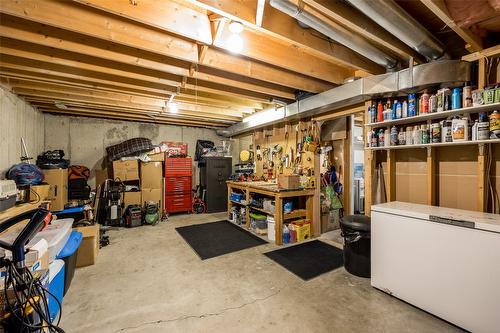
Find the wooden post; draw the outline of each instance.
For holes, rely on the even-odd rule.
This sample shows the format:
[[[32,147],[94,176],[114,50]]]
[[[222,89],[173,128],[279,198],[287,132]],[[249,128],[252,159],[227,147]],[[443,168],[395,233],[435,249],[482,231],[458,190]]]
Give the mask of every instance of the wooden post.
[[[280,195],[276,195],[275,200],[275,236],[276,240],[275,241],[277,245],[281,245],[283,244],[282,240],[283,220],[283,201]]]
[[[344,163],[342,171],[343,177],[343,192],[344,214],[347,215],[354,214],[351,210],[351,202],[352,184],[351,175],[352,167],[351,158],[352,146],[351,142],[352,132],[352,126],[351,117],[353,116],[348,116],[346,120],[347,132],[347,139],[343,139],[343,151]]]
[[[486,61],[484,57],[481,57],[478,62],[478,89],[482,89],[488,84],[487,71],[486,65]]]
[[[365,211],[365,215],[370,216],[371,211],[372,195],[372,174],[374,169],[375,163],[375,155],[373,150],[365,149],[364,156],[364,181]],[[369,118],[368,109],[371,105],[371,101],[366,101],[364,110],[365,114],[365,124],[370,123]],[[364,133],[365,147],[369,147],[370,143],[366,142],[367,138],[367,133],[372,129],[365,126]]]
[[[486,174],[486,154],[485,150],[486,146],[483,144],[478,145],[478,153],[477,176],[477,210],[484,213],[487,209],[487,204],[486,181],[488,176],[490,176]]]
[[[387,200],[388,202],[397,200],[396,199],[396,167],[395,163],[396,161],[395,154],[395,150],[387,150],[387,173],[388,177],[387,182],[388,186],[387,193]]]
[[[429,146],[427,149],[427,205],[436,205],[436,175],[435,171],[436,167],[435,158],[435,149]]]
[[[320,198],[321,190],[320,167],[320,154],[314,154],[314,166],[315,176],[314,174],[316,185],[314,191],[313,203],[312,205],[313,211],[313,215],[312,226],[313,230],[312,234],[315,236],[319,236],[321,233],[321,205]],[[309,200],[311,199],[306,199]]]

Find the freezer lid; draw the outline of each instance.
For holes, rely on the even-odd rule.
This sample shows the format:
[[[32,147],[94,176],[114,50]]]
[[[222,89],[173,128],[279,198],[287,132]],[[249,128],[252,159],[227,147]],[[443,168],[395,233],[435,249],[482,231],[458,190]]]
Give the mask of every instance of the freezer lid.
[[[396,201],[371,206],[371,211],[411,217],[432,222],[443,223],[456,226],[465,227],[500,233],[500,215],[480,212],[449,208],[402,202]]]

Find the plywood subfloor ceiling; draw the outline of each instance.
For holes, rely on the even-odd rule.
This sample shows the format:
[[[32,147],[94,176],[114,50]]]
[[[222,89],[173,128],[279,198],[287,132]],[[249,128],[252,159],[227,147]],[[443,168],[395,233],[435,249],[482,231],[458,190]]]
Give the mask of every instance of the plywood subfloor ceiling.
[[[0,83],[27,100],[43,112],[207,127],[226,127],[241,120],[244,116],[274,105],[275,101],[288,102],[294,101],[297,92],[319,93],[342,83],[349,76],[383,73],[383,68],[366,58],[312,30],[300,27],[294,19],[272,8],[263,0],[77,0],[1,0],[0,8]],[[308,0],[300,3],[304,8],[324,20],[341,25],[361,35],[375,45],[404,61],[413,56],[418,61],[421,57],[389,33],[341,1]],[[241,54],[231,53],[229,25],[231,21],[242,22],[245,28],[241,35],[245,43]],[[173,93],[179,109],[177,114],[170,113],[165,105]]]

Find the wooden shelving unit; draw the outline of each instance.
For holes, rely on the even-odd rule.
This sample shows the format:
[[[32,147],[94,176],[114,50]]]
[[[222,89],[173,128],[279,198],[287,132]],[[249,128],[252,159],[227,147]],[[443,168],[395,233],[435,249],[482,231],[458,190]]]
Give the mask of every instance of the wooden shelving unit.
[[[476,106],[471,107],[432,113],[421,114],[416,116],[385,121],[373,123],[368,123],[363,126],[368,127],[386,127],[394,125],[410,124],[415,123],[422,122],[435,119],[442,119],[450,117],[450,116],[467,114],[485,112],[496,110],[500,110],[500,102],[491,104]]]
[[[491,139],[487,140],[466,141],[456,142],[432,143],[427,144],[405,145],[392,146],[374,147],[365,147],[366,150],[383,150],[406,149],[422,148],[437,147],[453,146],[470,145],[474,145],[489,144],[500,143],[500,139]]]
[[[246,206],[248,207],[253,210],[254,210],[258,211],[267,215],[273,216],[276,214],[267,211],[263,209],[252,206]]]
[[[285,220],[299,218],[306,217],[307,215],[307,211],[304,209],[296,209],[298,210],[293,210],[293,211],[289,213],[285,213],[283,216],[284,221]]]

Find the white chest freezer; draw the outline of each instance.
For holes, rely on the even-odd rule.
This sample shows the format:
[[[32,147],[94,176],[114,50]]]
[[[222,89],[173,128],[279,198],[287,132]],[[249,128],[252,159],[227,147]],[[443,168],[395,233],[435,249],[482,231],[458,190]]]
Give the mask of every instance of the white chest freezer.
[[[392,202],[372,206],[371,234],[371,285],[469,331],[476,332],[500,332],[500,215],[399,202]]]

